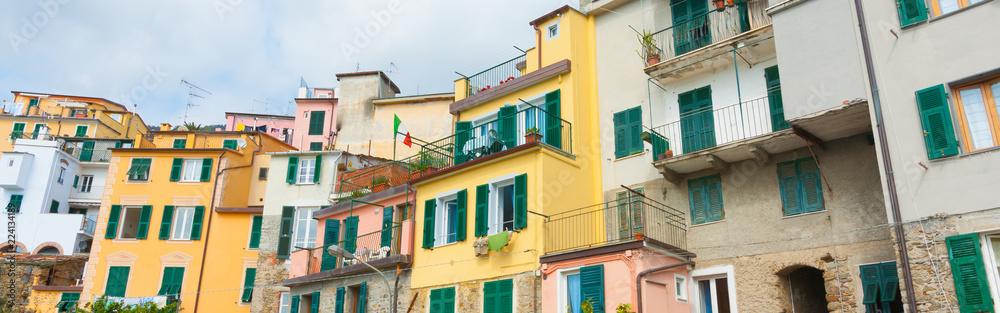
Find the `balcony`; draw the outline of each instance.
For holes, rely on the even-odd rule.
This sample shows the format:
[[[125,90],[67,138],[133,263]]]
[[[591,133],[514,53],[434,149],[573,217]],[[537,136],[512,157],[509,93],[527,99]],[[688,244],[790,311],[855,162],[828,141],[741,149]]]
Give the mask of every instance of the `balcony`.
[[[87,217],[83,217],[80,227],[80,232],[89,236],[92,237],[94,233],[96,225],[96,220]]]
[[[113,148],[132,147],[132,140],[113,140],[95,139],[71,137],[64,137],[59,139],[62,143],[59,148],[82,162],[110,162],[111,150]]]
[[[521,55],[473,75],[466,77],[463,75],[465,82],[466,96],[471,96],[479,92],[487,90],[505,83],[517,78],[524,74],[526,63],[526,54]]]
[[[709,148],[789,128],[789,124],[785,121],[781,112],[772,111],[772,99],[766,96],[715,109],[710,106],[696,109],[680,113],[677,120],[652,128],[652,132],[666,138],[671,144],[673,155],[679,155]]]
[[[328,243],[316,248],[305,248],[292,252],[291,259],[290,278],[284,281],[284,286],[289,286],[307,283],[318,280],[334,278],[369,270],[369,268],[357,260],[363,261],[377,268],[392,268],[410,263],[413,246],[413,220],[408,220],[388,228],[361,235],[354,238],[348,238],[335,243]],[[355,255],[358,259],[350,260],[336,258],[326,253],[326,248],[335,244],[342,247]]]
[[[423,158],[418,155],[402,159],[339,174],[337,192],[330,197],[338,203],[356,199],[401,185],[405,185],[410,179],[417,178],[429,172],[425,169],[435,166],[431,159]]]
[[[569,211],[550,216],[544,224],[544,239],[545,245],[544,254],[546,258],[555,255],[634,242],[640,242],[683,255],[691,255],[686,250],[686,236],[687,228],[684,213],[680,211],[632,192],[632,196]]]

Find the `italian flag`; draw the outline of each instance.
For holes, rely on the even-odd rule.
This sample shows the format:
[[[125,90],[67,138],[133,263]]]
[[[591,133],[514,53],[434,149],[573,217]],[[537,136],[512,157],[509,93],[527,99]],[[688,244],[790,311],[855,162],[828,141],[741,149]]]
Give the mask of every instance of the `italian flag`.
[[[412,142],[410,134],[403,124],[402,124],[400,118],[394,114],[394,134],[397,140],[401,141],[408,147],[412,147]]]

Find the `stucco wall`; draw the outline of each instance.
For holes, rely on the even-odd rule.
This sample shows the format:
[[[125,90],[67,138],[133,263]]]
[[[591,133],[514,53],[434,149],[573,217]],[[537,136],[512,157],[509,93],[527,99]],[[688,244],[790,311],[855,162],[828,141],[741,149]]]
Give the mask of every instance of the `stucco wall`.
[[[412,146],[408,147],[400,141],[394,142],[393,132],[394,128],[394,115],[398,115],[402,122],[413,138],[426,141],[432,141],[452,135],[454,127],[454,117],[449,112],[449,105],[453,103],[452,98],[417,102],[376,104],[372,125],[372,155],[385,158],[393,158],[393,146],[395,142],[395,157],[399,159],[417,154],[420,150],[419,142],[415,140]]]
[[[430,313],[429,298],[431,290],[451,287],[455,288],[456,313],[470,313],[483,311],[483,286],[486,281],[491,281],[509,279],[513,279],[513,312],[534,312],[537,307],[541,307],[546,300],[540,294],[542,279],[535,276],[534,271],[519,273],[483,280],[469,281],[442,285],[413,288],[413,292],[418,294],[410,312],[423,313]]]
[[[308,151],[311,142],[322,142],[324,147],[330,144],[331,139],[330,132],[337,130],[336,124],[337,116],[339,111],[336,99],[323,99],[321,100],[305,100],[297,101],[292,144],[302,151]],[[309,135],[309,128],[311,117],[310,113],[316,111],[324,111],[324,121],[323,132],[318,135]]]

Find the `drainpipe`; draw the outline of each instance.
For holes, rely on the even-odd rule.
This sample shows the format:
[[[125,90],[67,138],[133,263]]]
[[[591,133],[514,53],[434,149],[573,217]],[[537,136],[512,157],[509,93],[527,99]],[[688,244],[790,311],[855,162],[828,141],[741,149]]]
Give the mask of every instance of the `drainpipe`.
[[[872,100],[874,109],[882,161],[884,165],[883,172],[885,174],[890,206],[893,218],[895,235],[897,240],[897,248],[902,266],[903,279],[907,298],[908,312],[917,312],[913,282],[908,253],[906,248],[905,232],[903,228],[892,164],[884,126],[878,85],[875,75],[874,65],[862,2],[862,0],[854,0],[856,11],[858,18],[860,36],[865,60],[868,79],[872,93]]]
[[[541,61],[542,53],[542,48],[541,44],[542,44],[541,36],[542,36],[539,28],[537,25],[533,25],[533,27],[536,33],[536,40],[537,42],[536,47],[538,51],[538,66],[535,70],[541,69],[542,65],[542,59]]]
[[[689,260],[684,262],[650,269],[643,271],[638,274],[636,278],[637,296],[637,312],[641,313],[644,312],[642,304],[643,303],[642,294],[642,278],[647,275],[656,272],[679,267],[689,265],[694,263]]]

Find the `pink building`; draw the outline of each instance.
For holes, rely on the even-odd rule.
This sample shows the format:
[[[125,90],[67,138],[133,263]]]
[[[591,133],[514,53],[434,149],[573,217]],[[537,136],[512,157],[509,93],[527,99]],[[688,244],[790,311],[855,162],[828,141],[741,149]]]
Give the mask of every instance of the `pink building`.
[[[366,72],[336,74],[340,86],[336,88],[309,88],[303,79],[295,99],[297,105],[292,143],[302,151],[339,150],[371,154],[383,157],[388,156],[371,153],[371,147],[374,137],[373,120],[375,116],[374,100],[392,98],[401,91],[382,71],[368,71]]]
[[[254,130],[264,132],[277,139],[297,147],[299,146],[292,143],[295,121],[295,116],[290,116],[247,113],[226,112],[226,120],[225,131],[250,131]],[[239,129],[240,125],[245,128]]]

